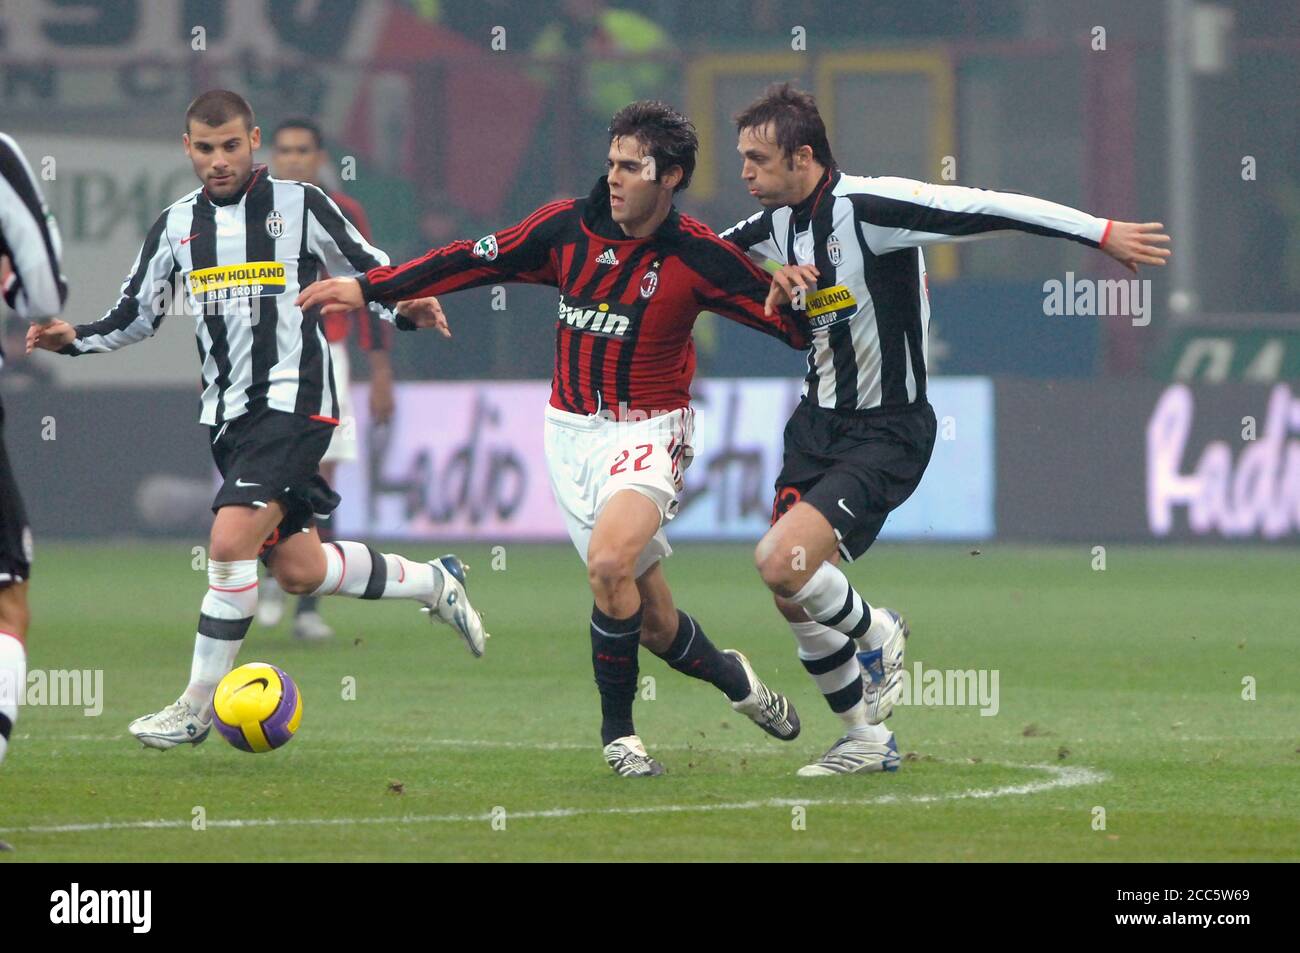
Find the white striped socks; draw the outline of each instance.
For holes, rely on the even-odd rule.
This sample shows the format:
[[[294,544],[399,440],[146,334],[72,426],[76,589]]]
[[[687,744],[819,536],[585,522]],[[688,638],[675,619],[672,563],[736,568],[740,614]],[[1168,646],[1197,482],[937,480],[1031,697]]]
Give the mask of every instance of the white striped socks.
[[[429,563],[410,560],[398,554],[382,554],[365,544],[351,541],[335,541],[322,544],[326,562],[326,573],[323,581],[312,595],[341,595],[364,599],[409,598],[424,602],[436,602],[441,594],[442,578]]]
[[[865,602],[852,587],[843,572],[829,562],[823,562],[804,587],[790,599],[801,606],[811,618],[857,641],[857,649],[871,650],[880,648],[889,622],[888,617]]]

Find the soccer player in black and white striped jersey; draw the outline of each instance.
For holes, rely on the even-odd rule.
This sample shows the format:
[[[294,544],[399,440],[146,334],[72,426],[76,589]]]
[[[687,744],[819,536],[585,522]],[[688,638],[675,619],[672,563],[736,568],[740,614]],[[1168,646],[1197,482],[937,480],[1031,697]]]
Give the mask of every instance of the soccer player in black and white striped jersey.
[[[353,276],[388,262],[386,254],[370,246],[317,186],[272,178],[252,160],[261,138],[248,103],[236,93],[216,89],[200,96],[188,107],[183,144],[202,186],[167,208],[152,226],[116,304],[101,321],[75,327],[61,321],[29,332],[28,345],[73,355],[110,351],[147,338],[157,330],[179,280],[186,312],[195,317],[204,385],[201,420],[210,427],[213,457],[225,481],[216,496],[207,568],[210,585],[201,607],[189,686],[175,703],[133,722],[128,730],[147,747],[164,748],[203,741],[211,727],[211,699],[217,683],[231,668],[256,610],[259,554],[284,590],[297,594],[413,599],[459,632],[475,655],[482,655],[485,633],[465,594],[463,567],[454,555],[423,563],[379,552],[360,542],[336,541],[322,546],[313,521],[332,512],[340,500],[317,471],[339,417],[334,377],[318,311],[296,306],[297,292],[323,272]],[[425,298],[411,311],[419,325],[442,317],[435,300]]]
[[[774,86],[737,116],[743,181],[764,210],[722,233],[756,259],[779,262],[768,304],[801,299],[813,333],[803,399],[786,426],[783,467],[777,481],[772,526],[756,548],[756,566],[796,636],[802,662],[844,724],[844,734],[821,759],[799,770],[805,776],[895,770],[899,762],[894,734],[883,725],[901,695],[906,624],[897,612],[866,603],[836,564],[859,557],[872,544],[890,512],[906,500],[919,483],[934,447],[936,420],[925,393],[929,305],[922,246],[1012,230],[1071,240],[1099,249],[1135,270],[1138,264],[1162,265],[1169,254],[1161,224],[1111,221],[1030,196],[894,178],[849,176],[837,168],[813,97],[783,84]]]
[[[61,311],[68,291],[60,266],[61,243],[57,225],[47,208],[31,168],[14,139],[0,132],[0,271],[4,271],[4,297],[20,318],[43,324]],[[0,761],[4,760],[20,700],[26,688],[26,635],[29,622],[27,591],[32,559],[32,539],[21,498],[3,442],[4,409],[0,404]],[[0,367],[5,356],[0,350]]]

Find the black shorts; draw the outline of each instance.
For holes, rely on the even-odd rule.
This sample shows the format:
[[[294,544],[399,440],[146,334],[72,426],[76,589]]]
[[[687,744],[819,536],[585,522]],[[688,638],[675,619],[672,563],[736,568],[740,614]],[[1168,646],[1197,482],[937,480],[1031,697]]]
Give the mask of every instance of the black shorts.
[[[3,437],[4,411],[0,403],[0,588],[30,579],[32,555],[32,537],[22,500],[10,464]]]
[[[320,461],[329,445],[335,424],[267,408],[247,413],[211,430],[213,458],[224,480],[212,504],[214,512],[225,506],[238,505],[261,507],[278,500],[286,509],[286,516],[264,544],[263,552],[289,536],[309,528],[317,518],[328,518],[341,500],[319,473]]]
[[[785,427],[783,467],[777,479],[772,518],[773,524],[800,500],[809,503],[828,520],[838,536],[841,555],[851,561],[865,552],[875,540],[889,513],[903,503],[916,489],[930,459],[936,436],[936,418],[931,405],[925,401],[903,408],[845,412],[819,408],[806,399],[801,402]]]

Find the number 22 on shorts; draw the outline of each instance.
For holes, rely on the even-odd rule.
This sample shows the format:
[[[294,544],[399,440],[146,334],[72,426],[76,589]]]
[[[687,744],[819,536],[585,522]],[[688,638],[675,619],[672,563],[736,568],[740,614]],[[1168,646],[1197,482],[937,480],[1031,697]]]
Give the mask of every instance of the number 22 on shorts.
[[[639,453],[633,461],[632,470],[637,471],[642,471],[650,468],[646,462],[653,450],[653,444],[639,444],[634,449]],[[619,454],[610,470],[611,476],[626,472],[626,465],[631,455],[631,451],[624,449]]]

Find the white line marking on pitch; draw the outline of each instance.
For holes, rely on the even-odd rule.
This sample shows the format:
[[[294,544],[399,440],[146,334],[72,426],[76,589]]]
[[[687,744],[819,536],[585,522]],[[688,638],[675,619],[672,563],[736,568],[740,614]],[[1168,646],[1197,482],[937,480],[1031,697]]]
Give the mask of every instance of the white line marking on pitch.
[[[1108,774],[1091,768],[1070,766],[1002,764],[998,766],[1046,771],[1050,778],[999,787],[929,795],[882,795],[870,798],[775,798],[726,803],[651,805],[605,808],[561,808],[507,813],[510,820],[565,818],[594,815],[636,815],[748,810],[800,806],[861,806],[891,804],[917,804],[1030,795],[1052,790],[1097,784],[1107,780]],[[487,822],[493,820],[490,813],[352,818],[312,818],[207,820],[207,827],[228,829],[263,827],[368,825]],[[2,833],[64,833],[121,830],[159,830],[189,828],[190,820],[149,820],[1,828]]]

